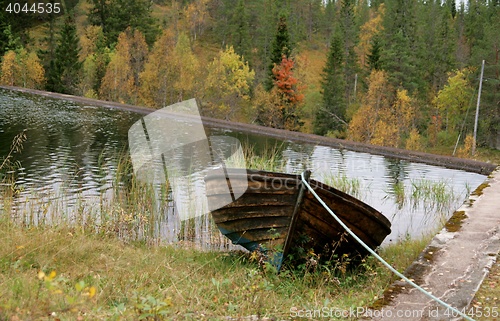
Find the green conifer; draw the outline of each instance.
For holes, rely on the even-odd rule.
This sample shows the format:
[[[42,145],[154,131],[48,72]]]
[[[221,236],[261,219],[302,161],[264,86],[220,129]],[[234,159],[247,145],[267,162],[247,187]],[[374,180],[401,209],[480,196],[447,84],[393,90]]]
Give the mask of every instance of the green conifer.
[[[344,129],[345,123],[346,104],[344,95],[345,91],[344,66],[344,59],[342,41],[340,34],[336,33],[331,41],[330,48],[328,53],[326,65],[323,71],[322,84],[322,88],[323,98],[322,105],[316,113],[313,125],[315,134],[324,135],[331,131],[338,131]]]
[[[60,32],[58,43],[55,52],[54,60],[51,61],[49,66],[47,84],[47,90],[63,93],[71,94],[75,94],[79,80],[82,64],[79,60],[79,56],[80,48],[75,23],[71,15],[67,15],[63,26]]]

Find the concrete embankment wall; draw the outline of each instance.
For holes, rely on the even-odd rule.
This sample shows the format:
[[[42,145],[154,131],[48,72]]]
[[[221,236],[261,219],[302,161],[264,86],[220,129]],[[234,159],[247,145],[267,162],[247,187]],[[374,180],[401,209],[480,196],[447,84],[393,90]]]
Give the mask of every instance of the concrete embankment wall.
[[[303,133],[265,127],[253,124],[240,123],[206,117],[202,117],[202,120],[205,125],[268,136],[279,139],[305,143],[316,144],[341,149],[345,149],[360,152],[364,152],[399,159],[456,169],[487,175],[497,168],[495,164],[488,163],[467,159],[431,154],[423,152],[411,151],[395,148],[379,146],[356,142]],[[43,96],[56,99],[62,99],[88,105],[114,108],[136,112],[142,114],[148,114],[156,110],[151,108],[140,106],[124,104],[81,97],[17,87],[1,86],[3,89]]]

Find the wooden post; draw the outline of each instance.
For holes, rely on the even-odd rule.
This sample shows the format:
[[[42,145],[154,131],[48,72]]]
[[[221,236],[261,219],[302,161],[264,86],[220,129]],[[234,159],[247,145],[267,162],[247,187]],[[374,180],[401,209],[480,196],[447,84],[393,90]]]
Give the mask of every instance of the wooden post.
[[[476,148],[477,131],[478,123],[478,117],[479,113],[480,101],[482,87],[482,83],[484,70],[485,60],[482,60],[482,64],[481,71],[479,86],[477,104],[475,118],[474,130],[473,137],[472,156],[474,156]]]

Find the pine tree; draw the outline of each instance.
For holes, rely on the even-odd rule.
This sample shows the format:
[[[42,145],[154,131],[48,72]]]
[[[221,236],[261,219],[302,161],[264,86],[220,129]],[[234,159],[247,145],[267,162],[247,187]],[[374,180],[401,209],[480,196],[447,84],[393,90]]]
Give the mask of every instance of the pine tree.
[[[23,47],[22,43],[20,39],[12,30],[11,24],[7,24],[3,30],[1,30],[3,38],[2,40],[3,44],[1,48],[0,47],[0,52],[6,52],[12,50],[18,50],[22,48]]]
[[[55,52],[55,57],[50,63],[46,88],[50,91],[71,94],[76,94],[82,64],[79,60],[79,53],[80,51],[79,42],[74,21],[71,15],[67,15],[63,26],[60,32],[57,46]]]
[[[316,113],[313,125],[315,134],[323,135],[338,130],[343,130],[346,124],[345,120],[346,104],[344,96],[345,88],[345,83],[343,70],[344,58],[340,34],[336,34],[333,38],[331,42],[326,64],[323,73],[322,82],[323,102],[321,107]]]
[[[324,18],[321,25],[321,30],[322,30],[326,40],[327,43],[329,39],[332,39],[334,31],[336,26],[335,22],[336,22],[337,9],[335,4],[335,0],[325,0],[324,9]]]
[[[6,46],[8,42],[8,38],[6,34],[5,35],[5,30],[10,26],[7,21],[7,14],[4,10],[0,10],[0,56],[3,56],[6,51]]]
[[[268,91],[272,89],[274,85],[276,79],[274,74],[273,69],[282,62],[283,57],[289,58],[292,51],[292,47],[288,30],[287,21],[286,15],[282,14],[279,19],[278,27],[273,44],[271,54],[270,63],[268,67],[268,78],[266,81],[265,86]]]
[[[454,63],[455,48],[453,43],[457,37],[454,34],[453,21],[450,11],[447,5],[442,5],[437,1],[431,1],[424,4],[419,4],[417,8],[419,18],[417,24],[416,42],[418,66],[420,66],[418,74],[421,84],[419,89],[420,93],[420,97],[430,97],[429,93],[433,94],[442,88],[447,78],[447,73],[453,69],[455,62]]]

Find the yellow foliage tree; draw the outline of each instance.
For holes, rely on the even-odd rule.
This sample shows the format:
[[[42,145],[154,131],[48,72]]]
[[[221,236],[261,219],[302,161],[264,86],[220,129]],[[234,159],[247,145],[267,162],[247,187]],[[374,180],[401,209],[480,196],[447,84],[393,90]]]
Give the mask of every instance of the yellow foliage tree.
[[[115,52],[111,55],[111,59],[100,87],[100,96],[105,99],[125,103],[137,104],[139,83],[139,76],[143,69],[146,56],[147,56],[147,45],[144,37],[140,31],[136,30],[132,32],[129,27],[125,32],[120,33]]]
[[[104,37],[103,32],[101,26],[90,25],[85,28],[84,34],[80,36],[79,42],[81,47],[80,56],[81,61],[85,60],[89,56],[95,53],[97,49],[98,42]]]
[[[416,128],[412,128],[407,139],[405,143],[405,149],[410,150],[420,151],[423,150],[422,139],[421,135],[420,134]]]
[[[438,93],[434,101],[439,113],[443,119],[443,124],[446,131],[455,131],[459,125],[463,120],[463,116],[467,108],[473,94],[473,90],[467,76],[472,72],[467,67],[466,69],[458,70],[453,73],[450,73],[447,83]]]
[[[109,59],[110,50],[105,46],[105,37],[101,26],[89,25],[85,30],[84,34],[80,38],[80,43],[81,49],[79,57],[82,62],[82,71],[80,80],[78,84],[78,91],[86,97],[92,98],[96,98],[98,97],[97,93],[99,90],[102,79],[106,73],[106,69]]]
[[[140,85],[140,73],[144,70],[144,66],[148,55],[148,46],[145,38],[143,34],[138,30],[134,30],[133,34],[131,38],[129,50],[131,59],[130,63],[132,70],[132,74],[134,83],[133,102],[136,103],[138,99],[138,92]]]
[[[470,134],[468,134],[465,139],[464,144],[463,146],[458,149],[457,154],[458,157],[466,158],[470,156],[472,152],[472,150],[474,143],[474,139],[472,135]]]
[[[416,117],[416,109],[414,101],[408,94],[407,90],[403,89],[399,89],[396,93],[396,99],[394,103],[393,102],[392,112],[395,117],[396,122],[398,130],[398,136],[401,138],[404,134],[409,133],[412,128],[416,125],[414,124]]]
[[[1,85],[13,86],[17,85],[16,84],[16,80],[15,76],[18,72],[19,67],[16,63],[16,53],[12,50],[5,53],[2,59],[0,74],[1,75],[0,80]]]
[[[92,98],[98,98],[97,94],[94,89],[94,85],[97,80],[97,67],[96,63],[95,54],[90,54],[92,55],[87,56],[83,62],[82,69],[82,73],[80,81],[78,85],[80,91],[85,97]]]
[[[134,86],[134,81],[130,64],[130,54],[126,48],[128,48],[127,44],[120,41],[121,36],[120,34],[118,41],[117,50],[110,55],[110,62],[107,66],[105,76],[103,77],[99,93],[100,98],[107,100],[125,103],[130,103],[135,89]]]
[[[242,57],[235,52],[232,46],[220,52],[208,66],[208,74],[205,83],[204,103],[206,104],[208,113],[212,116],[221,118],[230,119],[241,110],[242,105],[249,101],[250,85],[253,81],[255,76],[255,72],[251,70],[247,63],[243,61]]]
[[[363,98],[361,106],[353,115],[348,127],[348,139],[363,142],[370,142],[374,138],[375,132],[381,111],[388,109],[390,107],[389,94],[389,85],[387,79],[387,75],[385,71],[381,71],[373,70],[368,80],[369,87],[367,92]]]
[[[139,76],[141,85],[139,92],[141,101],[144,105],[157,108],[161,108],[177,101],[177,97],[173,89],[173,84],[174,80],[173,73],[173,50],[175,46],[175,37],[174,32],[170,29],[166,29],[155,43],[151,52],[148,57],[144,67],[144,71]]]
[[[391,91],[387,81],[387,74],[383,71],[372,71],[369,80],[369,89],[363,100],[362,106],[354,115],[349,125],[348,133],[348,137],[353,140],[372,143],[371,144],[394,147],[402,147],[404,138],[414,127],[414,122],[416,111],[413,100],[404,89],[397,90],[394,101],[392,103],[389,95]],[[416,139],[415,135],[411,139]]]
[[[198,85],[197,81],[200,77],[199,63],[197,58],[191,48],[189,37],[184,34],[180,34],[178,38],[174,49],[172,62],[173,66],[173,86],[176,91],[177,97],[177,101],[179,101],[196,96]]]
[[[38,89],[42,89],[45,81],[45,71],[39,58],[37,54],[34,52],[27,53],[26,50],[22,57],[23,65],[22,71],[23,79],[23,83],[24,87]]]
[[[206,27],[209,21],[209,13],[207,7],[210,0],[195,0],[188,5],[185,11],[185,15],[192,35],[194,40],[196,40],[198,36],[202,34]]]
[[[0,83],[6,85],[13,86],[17,86],[36,89],[42,89],[45,81],[45,72],[40,60],[35,52],[28,52],[26,49],[22,48],[15,51],[7,51],[3,57],[0,69],[1,76],[0,77]]]
[[[375,127],[373,132],[373,136],[370,141],[370,143],[376,145],[394,147],[398,147],[400,141],[399,130],[397,124],[397,120],[394,114],[392,114],[390,109],[385,108],[380,110],[376,116],[377,121],[375,123]]]
[[[275,127],[282,122],[282,110],[276,107],[282,105],[281,100],[280,93],[275,86],[271,91],[266,91],[262,84],[260,84],[255,88],[254,95],[252,100],[253,112],[254,117],[252,121],[266,126]]]

